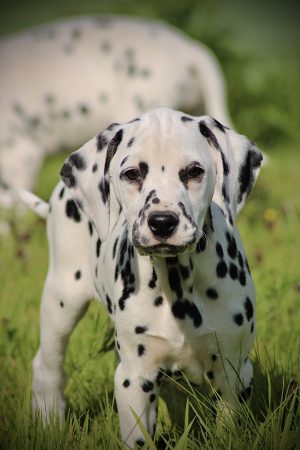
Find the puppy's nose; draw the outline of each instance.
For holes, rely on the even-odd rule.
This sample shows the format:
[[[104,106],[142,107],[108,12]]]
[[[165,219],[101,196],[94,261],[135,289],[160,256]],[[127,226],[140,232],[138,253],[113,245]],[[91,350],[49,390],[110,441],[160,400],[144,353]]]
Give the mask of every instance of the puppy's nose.
[[[164,238],[168,237],[172,235],[179,222],[179,218],[175,213],[168,211],[162,212],[155,212],[150,214],[148,218],[148,225],[151,230],[155,236]]]

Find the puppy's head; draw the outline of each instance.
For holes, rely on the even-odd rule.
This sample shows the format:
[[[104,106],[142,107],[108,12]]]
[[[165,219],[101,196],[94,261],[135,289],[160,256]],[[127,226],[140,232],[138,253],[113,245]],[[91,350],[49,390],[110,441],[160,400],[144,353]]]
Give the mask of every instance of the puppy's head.
[[[208,208],[212,201],[216,202],[222,210],[229,227],[233,227],[236,215],[252,189],[262,158],[261,154],[253,143],[208,116],[192,117],[167,108],[157,108],[126,124],[111,126],[68,158],[60,173],[67,186],[72,190],[74,199],[95,225],[102,240],[106,238],[109,228],[110,210],[110,194],[112,189],[125,215],[131,240],[140,253],[168,256],[192,250],[202,233],[203,224]]]

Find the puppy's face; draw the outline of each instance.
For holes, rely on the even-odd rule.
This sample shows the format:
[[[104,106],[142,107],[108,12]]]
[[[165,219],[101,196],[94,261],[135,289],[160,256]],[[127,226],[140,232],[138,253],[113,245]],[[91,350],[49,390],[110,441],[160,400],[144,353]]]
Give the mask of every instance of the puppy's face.
[[[133,243],[141,254],[152,254],[164,256],[179,254],[192,248],[201,236],[203,224],[208,207],[212,201],[222,210],[228,228],[232,230],[237,215],[247,199],[252,189],[259,171],[262,160],[262,155],[253,142],[232,130],[225,127],[216,120],[207,116],[195,117],[187,116],[180,112],[165,108],[157,108],[126,124],[113,124],[70,156],[66,161],[61,171],[62,178],[78,205],[95,225],[101,240],[105,240],[108,235],[111,221],[110,194],[112,183],[116,197],[126,216],[128,231]]]
[[[206,139],[198,132],[191,133],[192,123],[188,126],[177,118],[152,116],[150,121],[141,120],[132,132],[126,134],[111,164],[110,175],[117,198],[124,211],[128,225],[128,232],[134,245],[141,254],[150,254],[164,256],[174,255],[193,249],[196,243],[201,236],[204,219],[213,194],[216,180],[216,169],[211,151]]]

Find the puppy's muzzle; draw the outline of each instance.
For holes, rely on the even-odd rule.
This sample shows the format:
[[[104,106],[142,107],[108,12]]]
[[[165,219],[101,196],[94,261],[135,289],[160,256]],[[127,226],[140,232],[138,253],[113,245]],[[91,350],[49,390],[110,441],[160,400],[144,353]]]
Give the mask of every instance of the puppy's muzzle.
[[[179,219],[176,213],[168,211],[160,211],[158,212],[154,212],[149,214],[148,221],[148,225],[153,234],[157,238],[169,238],[175,231],[179,223]]]

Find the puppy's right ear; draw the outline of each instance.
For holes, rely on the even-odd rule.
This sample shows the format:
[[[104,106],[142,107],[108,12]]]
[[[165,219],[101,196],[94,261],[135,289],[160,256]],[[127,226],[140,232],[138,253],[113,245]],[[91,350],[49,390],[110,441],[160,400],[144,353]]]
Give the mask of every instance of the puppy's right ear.
[[[61,170],[60,174],[64,183],[70,191],[75,202],[83,211],[95,226],[101,240],[102,241],[106,239],[109,229],[110,207],[110,192],[109,169],[111,161],[116,152],[123,137],[123,129],[117,124],[113,124],[82,147],[70,155],[65,162]]]

